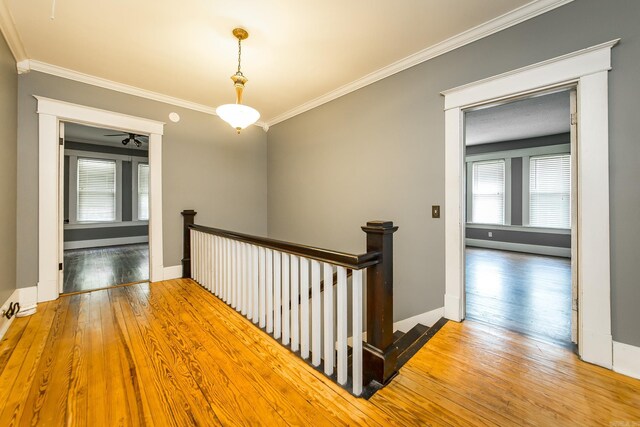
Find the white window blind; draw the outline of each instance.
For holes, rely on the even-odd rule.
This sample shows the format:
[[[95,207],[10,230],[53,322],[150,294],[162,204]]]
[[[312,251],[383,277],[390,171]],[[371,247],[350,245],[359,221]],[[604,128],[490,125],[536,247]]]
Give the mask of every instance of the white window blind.
[[[138,164],[138,181],[137,185],[138,205],[138,220],[149,220],[149,164]]]
[[[504,160],[494,160],[496,161],[478,162],[473,163],[472,190],[472,222],[476,223],[491,224],[504,224],[505,210],[505,164]]]
[[[530,157],[530,181],[529,216],[529,222],[531,226],[567,229],[571,227],[571,175],[570,154]]]
[[[116,162],[109,160],[102,160],[79,158],[77,165],[77,221],[116,221]]]

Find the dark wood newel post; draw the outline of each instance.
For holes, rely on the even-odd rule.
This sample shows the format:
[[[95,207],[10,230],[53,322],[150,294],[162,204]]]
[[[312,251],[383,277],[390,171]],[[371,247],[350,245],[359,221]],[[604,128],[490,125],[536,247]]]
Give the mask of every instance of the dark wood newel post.
[[[193,210],[185,210],[180,213],[183,217],[183,247],[182,270],[183,271],[182,278],[191,278],[191,257],[190,259],[191,251],[190,230],[187,226],[194,224],[194,218],[197,213]]]
[[[362,229],[367,235],[367,252],[376,251],[381,253],[381,262],[367,270],[367,340],[363,346],[364,379],[366,384],[373,379],[384,385],[396,374],[396,369],[398,349],[394,344],[393,329],[393,233],[399,228],[390,221],[370,221]]]

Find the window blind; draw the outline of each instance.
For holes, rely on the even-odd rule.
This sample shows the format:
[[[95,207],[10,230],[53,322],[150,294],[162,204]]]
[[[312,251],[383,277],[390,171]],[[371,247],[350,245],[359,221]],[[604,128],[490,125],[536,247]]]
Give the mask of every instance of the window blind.
[[[531,226],[567,229],[571,227],[571,175],[570,154],[530,157],[530,181],[529,220]]]
[[[138,181],[137,185],[138,203],[138,220],[149,220],[149,164],[138,164]]]
[[[77,165],[77,221],[116,221],[116,161],[79,158]]]
[[[504,160],[496,160],[498,161],[478,162],[473,163],[472,190],[472,222],[476,223],[491,224],[504,224],[505,208],[505,164]]]

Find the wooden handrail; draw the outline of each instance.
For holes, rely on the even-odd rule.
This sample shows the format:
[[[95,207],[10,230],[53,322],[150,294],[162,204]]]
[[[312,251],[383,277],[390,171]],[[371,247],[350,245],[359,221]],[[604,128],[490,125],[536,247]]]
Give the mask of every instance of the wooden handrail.
[[[206,233],[243,242],[260,246],[315,260],[358,270],[376,265],[381,262],[381,252],[377,251],[370,251],[364,254],[357,255],[325,249],[283,241],[225,230],[194,224],[188,224],[187,228]]]

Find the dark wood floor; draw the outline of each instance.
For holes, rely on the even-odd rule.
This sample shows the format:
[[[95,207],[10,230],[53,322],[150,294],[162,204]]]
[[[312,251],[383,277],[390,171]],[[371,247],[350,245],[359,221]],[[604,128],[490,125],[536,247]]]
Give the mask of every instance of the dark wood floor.
[[[467,318],[477,320],[566,346],[571,346],[571,261],[567,258],[554,257],[469,247],[466,251],[466,310]]]
[[[123,284],[149,280],[149,257],[148,244],[139,244],[94,248],[68,250],[64,251],[64,274],[63,293],[70,293],[98,289]]]

